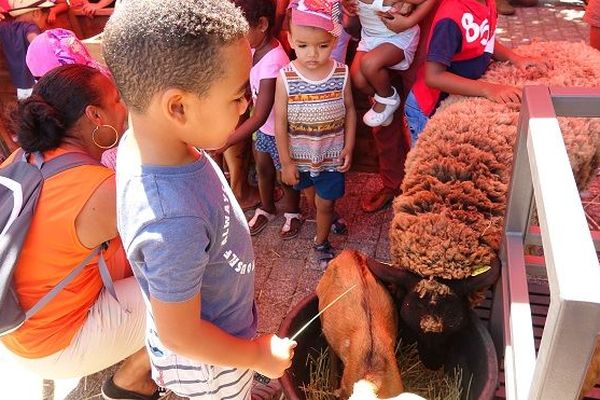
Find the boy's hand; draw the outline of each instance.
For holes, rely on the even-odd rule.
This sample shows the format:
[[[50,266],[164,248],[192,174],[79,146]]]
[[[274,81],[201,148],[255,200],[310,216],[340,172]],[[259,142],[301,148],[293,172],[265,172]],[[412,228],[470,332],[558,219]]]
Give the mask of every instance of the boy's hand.
[[[540,58],[528,57],[517,55],[510,61],[517,67],[522,70],[525,70],[530,67],[537,68],[548,67],[544,60]]]
[[[352,163],[353,151],[352,149],[346,147],[345,146],[340,155],[340,159],[343,163],[339,168],[338,166],[338,171],[343,173],[348,172],[350,168]]]
[[[281,178],[283,183],[289,186],[293,186],[299,182],[299,173],[296,167],[293,163],[286,163],[282,165]]]
[[[253,341],[259,346],[259,358],[258,363],[254,369],[259,373],[273,379],[281,377],[287,368],[291,366],[292,360],[297,343],[287,338],[281,338],[272,334],[259,337]]]
[[[518,104],[521,100],[522,91],[518,88],[513,86],[508,85],[494,84],[488,84],[484,91],[484,96],[490,100],[499,103],[504,103],[504,104],[513,102]]]
[[[358,7],[357,0],[341,0],[342,7],[342,11],[346,14],[350,16],[356,16],[358,13]]]

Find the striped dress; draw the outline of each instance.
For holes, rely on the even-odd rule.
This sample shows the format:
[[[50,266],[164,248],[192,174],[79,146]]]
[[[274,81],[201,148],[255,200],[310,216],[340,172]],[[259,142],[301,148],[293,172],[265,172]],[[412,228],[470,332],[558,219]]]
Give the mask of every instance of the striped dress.
[[[312,81],[303,76],[292,63],[283,68],[281,72],[288,95],[287,113],[290,157],[300,172],[310,172],[311,176],[316,176],[323,171],[335,171],[343,164],[339,158],[344,146],[344,129],[346,109],[344,102],[344,90],[348,77],[348,66],[335,61],[332,69],[326,78],[320,81]]]

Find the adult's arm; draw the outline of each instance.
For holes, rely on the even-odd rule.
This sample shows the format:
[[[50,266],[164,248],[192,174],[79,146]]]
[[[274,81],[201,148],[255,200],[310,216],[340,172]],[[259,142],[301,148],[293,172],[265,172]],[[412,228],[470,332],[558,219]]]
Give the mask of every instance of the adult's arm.
[[[115,176],[113,175],[100,184],[81,210],[75,221],[76,232],[81,243],[90,249],[98,246],[104,242],[117,237],[116,216],[116,187]]]

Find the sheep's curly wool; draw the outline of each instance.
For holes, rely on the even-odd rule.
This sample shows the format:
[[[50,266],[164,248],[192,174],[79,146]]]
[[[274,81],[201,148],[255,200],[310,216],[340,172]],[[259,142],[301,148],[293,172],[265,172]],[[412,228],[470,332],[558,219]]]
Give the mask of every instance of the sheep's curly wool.
[[[507,105],[494,103],[484,98],[449,96],[428,123],[415,147],[407,156],[405,177],[402,187],[403,194],[394,201],[394,217],[390,230],[391,256],[395,267],[405,269],[425,277],[438,277],[446,279],[465,279],[482,266],[490,265],[499,249],[520,104]],[[508,63],[494,63],[482,79],[521,87],[527,84],[569,87],[600,87],[600,53],[583,43],[545,42],[517,48],[515,52],[544,59],[548,66],[520,71]],[[600,123],[599,119],[560,118],[559,122],[579,189],[584,188],[593,177],[600,160]]]

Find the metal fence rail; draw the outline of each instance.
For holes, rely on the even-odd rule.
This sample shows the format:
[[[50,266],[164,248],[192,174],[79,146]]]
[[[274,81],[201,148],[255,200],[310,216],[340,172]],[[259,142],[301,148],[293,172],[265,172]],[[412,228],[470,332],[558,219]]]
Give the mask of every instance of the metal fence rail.
[[[506,397],[510,400],[538,399],[549,400],[577,400],[600,329],[600,268],[592,237],[589,230],[556,116],[600,117],[600,89],[571,89],[534,86],[525,88],[516,141],[512,176],[509,191],[503,238],[500,254],[503,266],[501,279],[496,288],[490,325],[499,354],[504,354]],[[536,357],[525,266],[524,246],[534,205],[537,211],[551,297],[549,309],[539,351]]]

